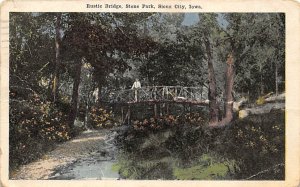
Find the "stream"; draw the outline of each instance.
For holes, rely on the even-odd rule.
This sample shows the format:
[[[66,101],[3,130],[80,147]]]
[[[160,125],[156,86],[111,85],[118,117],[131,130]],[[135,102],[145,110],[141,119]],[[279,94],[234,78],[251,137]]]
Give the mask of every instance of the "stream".
[[[110,131],[105,137],[104,146],[100,149],[94,150],[88,154],[88,156],[81,158],[70,164],[57,169],[56,170],[49,179],[58,180],[115,180],[119,179],[119,175],[117,171],[113,171],[112,168],[113,164],[117,162],[115,156],[116,158],[116,148],[113,143],[114,139],[117,134],[115,131]]]
[[[271,110],[270,113],[253,115],[241,120],[234,121],[234,125],[225,130],[223,129],[209,129],[205,126],[201,127],[189,123],[183,124],[179,124],[172,126],[164,123],[164,128],[158,129],[150,129],[153,127],[145,125],[139,128],[124,126],[103,133],[102,140],[94,143],[99,146],[86,150],[86,156],[79,157],[71,163],[58,167],[48,179],[63,180],[118,180],[122,179],[133,180],[219,180],[242,179],[283,179],[284,173],[284,150],[284,113],[282,110]],[[261,171],[265,171],[255,178],[252,175]],[[240,165],[247,167],[246,169],[240,168]],[[265,168],[271,168],[270,171]]]
[[[85,180],[189,180],[198,180],[263,179],[284,180],[284,142],[285,112],[267,105],[270,112],[263,114],[252,114],[244,118],[233,121],[233,125],[225,129],[208,129],[201,121],[196,123],[188,120],[200,117],[196,115],[183,116],[182,120],[169,123],[170,117],[152,124],[145,120],[131,126],[124,125],[109,129],[87,130],[71,140],[58,145],[39,159],[31,163],[22,166],[12,173],[10,178],[14,180]]]

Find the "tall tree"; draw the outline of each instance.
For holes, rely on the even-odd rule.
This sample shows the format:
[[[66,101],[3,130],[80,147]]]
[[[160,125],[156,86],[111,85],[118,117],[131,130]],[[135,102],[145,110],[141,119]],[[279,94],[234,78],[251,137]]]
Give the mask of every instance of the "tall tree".
[[[218,32],[218,24],[216,18],[217,18],[217,14],[199,14],[199,19],[200,19],[198,28],[201,34],[201,40],[204,44],[204,49],[206,56],[208,76],[209,91],[208,94],[209,103],[210,119],[210,124],[216,124],[218,121],[219,107],[217,101],[217,90],[215,72],[213,62],[213,58],[212,49],[216,42],[216,37],[219,33]]]
[[[71,61],[75,70],[74,82],[69,119],[69,123],[71,127],[76,117],[78,102],[78,87],[80,83],[80,69],[82,62],[78,59],[83,59],[88,63],[90,63],[94,70],[94,80],[99,84],[99,92],[101,94],[101,89],[104,83],[107,82],[107,77],[117,71],[124,72],[128,67],[126,60],[142,54],[149,50],[151,42],[148,38],[143,39],[138,35],[137,28],[132,22],[135,17],[136,20],[141,19],[139,15],[117,14],[100,14],[102,15],[91,13],[82,15],[73,13],[69,15],[69,27],[65,32],[63,40],[64,45],[63,49],[64,53],[64,57],[66,61]],[[102,97],[99,93],[98,97]]]
[[[261,86],[267,85],[262,78],[262,68],[264,67],[264,63],[268,61],[268,59],[272,59],[273,54],[272,50],[265,50],[265,54],[264,52],[263,55],[258,55],[260,51],[257,51],[255,47],[262,48],[262,46],[272,47],[269,39],[277,35],[271,34],[270,36],[270,24],[276,24],[276,21],[272,21],[269,17],[270,14],[238,14],[235,13],[231,14],[226,14],[225,17],[228,22],[227,28],[223,30],[225,32],[224,45],[227,46],[228,55],[227,62],[227,67],[225,77],[226,82],[225,87],[226,100],[225,101],[225,117],[218,123],[213,126],[223,126],[229,124],[232,119],[233,113],[232,109],[232,105],[234,101],[233,92],[234,94],[234,88],[238,85],[233,81],[235,80],[236,72],[238,72],[242,75],[246,71],[245,67],[249,67],[248,65],[244,66],[248,59],[251,59],[251,57],[254,57],[256,63],[258,63],[259,71],[258,73],[261,80],[259,81]],[[271,63],[267,63],[266,66],[270,67]],[[264,87],[259,90],[263,91]],[[271,14],[272,16],[275,14]]]
[[[216,96],[216,91],[217,91],[215,74],[213,65],[212,61],[212,57],[211,46],[208,38],[205,38],[204,40],[207,56],[208,73],[209,89],[208,97],[209,101],[210,115],[210,123],[214,123],[218,122],[218,108]]]
[[[60,74],[61,64],[60,50],[61,46],[61,13],[56,13],[55,33],[55,68],[54,72],[52,90],[53,102],[56,102],[58,98],[58,91]]]
[[[218,125],[221,126],[226,125],[231,122],[231,121],[233,118],[233,104],[234,100],[233,95],[234,77],[235,73],[233,54],[231,53],[230,52],[227,58],[226,64],[225,83],[225,104],[224,102],[225,108],[225,116],[222,120],[221,122],[213,123],[209,124],[212,126]]]
[[[81,77],[81,72],[82,66],[84,59],[82,58],[83,59],[78,59],[78,62],[75,63],[74,80],[73,85],[73,89],[72,93],[70,109],[69,116],[69,125],[72,129],[73,128],[74,122],[77,116],[78,108],[79,92],[79,88]]]

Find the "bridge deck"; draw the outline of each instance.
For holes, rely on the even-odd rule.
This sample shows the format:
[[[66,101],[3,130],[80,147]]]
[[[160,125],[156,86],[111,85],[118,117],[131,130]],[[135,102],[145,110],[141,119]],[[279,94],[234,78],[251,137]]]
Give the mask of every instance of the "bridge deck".
[[[192,87],[170,86],[146,86],[148,87],[143,87],[135,89],[125,89],[123,90],[111,91],[103,96],[100,101],[104,102],[123,104],[146,103],[186,103],[198,105],[207,105],[208,101],[207,96],[208,96],[207,89],[203,89],[202,87]]]

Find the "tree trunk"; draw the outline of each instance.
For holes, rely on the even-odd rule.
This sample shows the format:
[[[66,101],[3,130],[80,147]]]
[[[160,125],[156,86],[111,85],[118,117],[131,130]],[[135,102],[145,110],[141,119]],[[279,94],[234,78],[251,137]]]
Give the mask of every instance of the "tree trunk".
[[[232,121],[233,117],[233,97],[232,92],[233,94],[234,77],[235,73],[233,56],[231,52],[228,56],[227,60],[227,64],[225,78],[225,99],[226,99],[224,104],[225,106],[225,117],[219,122],[214,123],[210,123],[210,126],[213,127],[215,126],[220,127],[224,126],[228,124]]]
[[[264,95],[264,87],[263,78],[262,69],[260,72],[260,94],[263,95]]]
[[[232,54],[229,54],[227,61],[226,75],[225,92],[226,96],[225,113],[225,118],[227,118],[229,123],[232,120],[233,116],[233,97],[232,92],[233,94],[234,76],[235,72],[234,71],[234,62]]]
[[[121,106],[121,120],[122,124],[124,120],[124,108],[125,107]]]
[[[55,42],[56,58],[55,59],[55,67],[53,79],[52,92],[53,101],[54,103],[57,101],[58,95],[59,80],[60,74],[60,51],[61,37],[60,33],[61,27],[61,13],[57,13],[57,16],[55,29],[56,33]]]
[[[276,60],[275,62],[275,91],[277,97],[278,95],[278,66]]]
[[[158,117],[157,110],[157,104],[154,104],[154,117],[157,118]]]
[[[79,93],[79,88],[81,73],[82,62],[81,61],[76,64],[75,77],[74,79],[73,90],[70,109],[69,118],[69,125],[72,129],[74,126],[74,122],[76,118],[77,114],[78,103]]]
[[[86,129],[89,129],[89,124],[88,126],[89,120],[89,114],[88,116],[89,112],[89,103],[90,102],[86,101],[85,113],[84,124]]]
[[[102,85],[101,83],[98,83],[98,97],[96,102],[99,103],[100,103],[101,99],[101,95]]]
[[[259,66],[260,78],[260,95],[264,95],[264,91],[265,93],[264,89],[264,85],[263,76],[262,69],[263,69],[262,65]]]
[[[129,104],[128,109],[128,123],[126,124],[131,125],[131,108]]]
[[[218,109],[216,97],[216,81],[212,59],[211,47],[208,39],[206,37],[205,42],[205,44],[207,55],[208,70],[209,88],[208,98],[209,100],[210,121],[211,124],[217,123],[218,121]]]

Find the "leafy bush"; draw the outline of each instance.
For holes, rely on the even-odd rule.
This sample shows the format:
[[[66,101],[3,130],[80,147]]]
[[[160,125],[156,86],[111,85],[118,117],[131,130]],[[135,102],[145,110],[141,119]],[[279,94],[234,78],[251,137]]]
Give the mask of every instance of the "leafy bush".
[[[42,155],[45,151],[50,149],[55,143],[65,141],[71,138],[70,134],[71,129],[67,123],[67,119],[68,105],[64,103],[60,103],[54,104],[48,101],[42,101],[37,94],[23,100],[14,97],[16,94],[11,93],[9,113],[9,152],[10,170],[18,166],[18,165],[27,163],[36,159]]]
[[[154,131],[158,131],[172,127],[178,126],[179,125],[186,124],[192,126],[197,126],[206,124],[207,120],[205,117],[201,116],[201,114],[199,113],[187,113],[187,114],[175,116],[176,115],[169,115],[161,116],[157,118],[152,118],[141,120],[136,120],[133,122],[133,126],[134,130],[139,131],[147,131],[149,130]]]
[[[227,157],[237,159],[240,164],[241,172],[234,177],[241,179],[247,178],[250,176],[278,164],[284,164],[285,158],[285,116],[284,112],[279,110],[277,111],[274,110],[267,114],[251,115],[244,119],[235,121],[230,128],[226,130],[221,139],[222,144],[218,146],[218,150]],[[263,175],[260,175],[252,179],[284,179],[284,169],[283,168],[274,175],[269,172]]]
[[[100,107],[92,106],[90,112],[90,114],[91,124],[93,128],[106,127],[111,127],[113,126],[112,119],[112,111],[109,112],[109,111],[105,109]]]
[[[160,169],[159,173],[168,173],[171,169],[172,175],[165,175],[166,179],[199,180],[241,179],[281,180],[284,179],[285,143],[284,145],[285,134],[284,111],[274,110],[267,114],[251,115],[241,120],[237,119],[231,125],[224,128],[210,128],[202,122],[195,125],[191,124],[192,120],[188,120],[190,115],[186,115],[188,118],[181,118],[179,123],[179,119],[174,118],[174,124],[168,124],[169,118],[167,115],[161,122],[157,118],[155,122],[162,127],[159,129],[152,129],[151,124],[151,120],[137,121],[136,127],[130,129],[118,140],[121,144],[122,155],[127,155],[124,164],[120,163],[120,172],[124,173],[124,177],[134,179],[154,179],[153,174],[142,172],[152,168],[155,172],[155,168]],[[159,163],[164,164],[163,157],[170,157],[169,167],[165,168],[158,164],[154,166],[145,163]],[[140,167],[142,162],[147,168]]]

